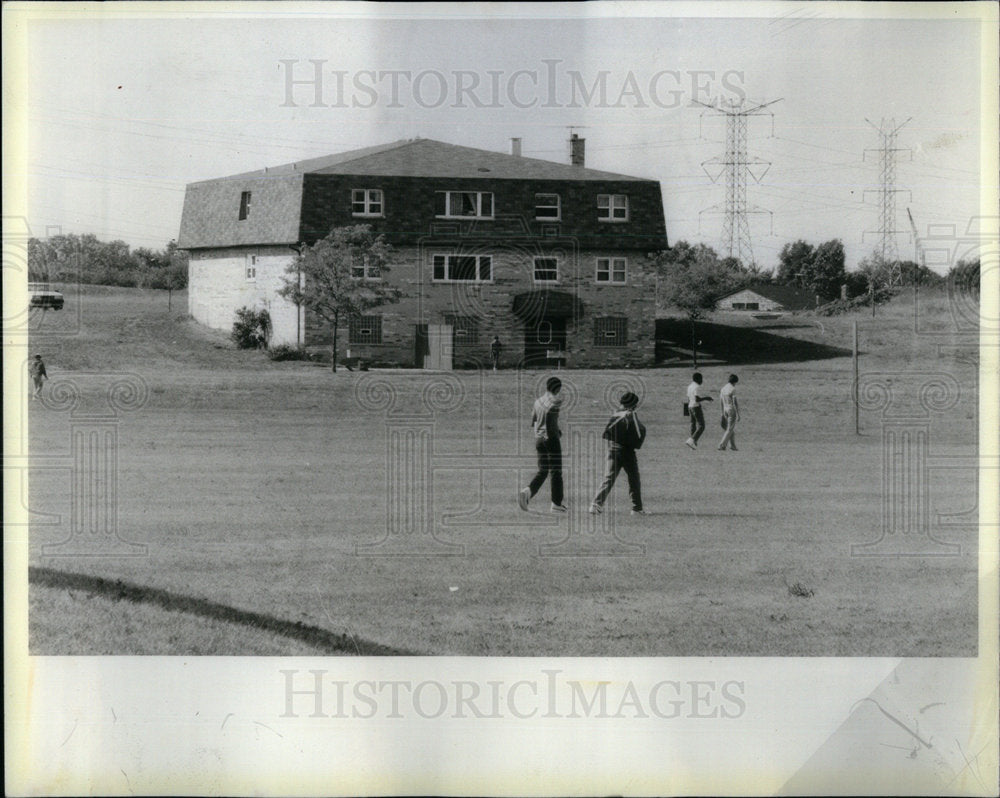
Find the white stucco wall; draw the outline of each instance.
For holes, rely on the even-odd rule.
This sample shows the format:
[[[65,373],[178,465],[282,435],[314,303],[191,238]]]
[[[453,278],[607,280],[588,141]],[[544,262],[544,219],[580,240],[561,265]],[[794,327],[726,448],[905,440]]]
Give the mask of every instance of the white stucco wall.
[[[269,248],[261,247],[192,252],[189,269],[189,312],[195,320],[211,328],[229,332],[235,319],[235,311],[244,306],[256,309],[267,308],[273,325],[271,345],[288,344],[293,345],[297,343],[296,307],[276,294],[282,285],[286,267],[293,261],[294,253],[285,248]],[[247,279],[246,270],[250,256],[256,256],[256,275],[254,279]]]

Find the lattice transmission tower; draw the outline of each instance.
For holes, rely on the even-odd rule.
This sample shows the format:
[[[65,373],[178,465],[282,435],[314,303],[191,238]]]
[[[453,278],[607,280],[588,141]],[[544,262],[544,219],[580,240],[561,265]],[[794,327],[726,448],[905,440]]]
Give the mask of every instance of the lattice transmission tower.
[[[880,253],[883,263],[889,267],[889,286],[900,284],[901,274],[896,235],[908,231],[896,229],[896,194],[907,190],[895,188],[897,154],[901,152],[909,152],[912,158],[912,152],[907,148],[897,148],[896,143],[899,130],[909,122],[912,117],[896,126],[895,119],[886,120],[882,119],[878,127],[868,119],[864,120],[880,133],[881,139],[881,147],[877,149],[866,149],[864,155],[873,152],[879,152],[880,184],[878,191],[880,198],[879,225],[877,230],[870,230],[864,232],[877,234],[880,239],[875,250]]]
[[[724,215],[722,231],[722,247],[729,257],[736,258],[744,265],[750,267],[755,266],[748,216],[752,214],[771,214],[771,211],[747,203],[747,175],[759,184],[772,164],[757,157],[749,157],[747,153],[748,122],[750,117],[768,115],[772,116],[772,133],[773,129],[773,114],[762,110],[780,101],[781,99],[746,107],[743,100],[729,101],[727,106],[697,102],[715,113],[726,116],[726,150],[724,156],[717,156],[702,163],[702,167],[714,184],[724,173],[726,177],[726,195],[724,203],[714,205],[699,212],[720,212]]]

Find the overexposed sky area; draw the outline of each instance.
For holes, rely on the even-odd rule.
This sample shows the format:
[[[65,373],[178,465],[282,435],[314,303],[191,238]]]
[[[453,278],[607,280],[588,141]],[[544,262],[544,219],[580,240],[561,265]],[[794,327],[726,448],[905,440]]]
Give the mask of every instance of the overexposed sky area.
[[[850,268],[875,245],[879,218],[879,133],[865,121],[899,125],[896,179],[900,255],[913,257],[907,207],[921,230],[965,229],[980,212],[981,54],[982,23],[970,12],[915,20],[931,4],[773,4],[729,8],[744,18],[691,16],[712,13],[716,5],[618,4],[596,11],[593,5],[478,7],[495,18],[454,18],[477,13],[458,6],[165,4],[130,15],[130,4],[105,4],[52,18],[38,12],[26,20],[26,107],[5,109],[26,114],[27,163],[5,163],[5,176],[24,175],[27,188],[27,217],[32,235],[90,232],[137,246],[161,246],[177,236],[185,183],[415,136],[507,152],[511,136],[523,138],[523,155],[566,162],[569,125],[587,140],[587,166],[656,179],[662,186],[669,239],[705,242],[721,250],[721,215],[704,211],[725,202],[725,180],[719,167],[701,165],[725,153],[725,120],[690,101],[778,102],[748,121],[747,155],[758,161],[747,189],[748,205],[764,212],[749,216],[755,259],[765,268],[775,265],[783,243],[800,238],[816,243],[835,237],[844,240]],[[847,18],[876,11],[894,18]]]

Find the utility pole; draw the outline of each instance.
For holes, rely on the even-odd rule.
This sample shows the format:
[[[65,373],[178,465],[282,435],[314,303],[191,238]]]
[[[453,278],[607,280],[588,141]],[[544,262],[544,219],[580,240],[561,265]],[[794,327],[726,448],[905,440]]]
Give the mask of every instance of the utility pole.
[[[904,190],[895,188],[896,166],[897,153],[909,152],[912,160],[912,151],[895,147],[899,130],[909,122],[912,116],[897,126],[894,119],[882,121],[879,127],[866,118],[869,125],[879,132],[882,142],[881,147],[877,149],[866,149],[863,155],[873,152],[879,152],[880,174],[880,202],[879,227],[877,231],[865,231],[878,233],[879,243],[876,250],[880,253],[882,262],[889,268],[888,281],[889,288],[900,283],[901,277],[895,234],[906,231],[896,230],[896,194]]]
[[[914,289],[915,307],[920,283],[923,278],[926,271],[926,258],[912,214],[907,207],[907,213],[914,239],[914,262],[917,266],[919,270],[914,276],[913,285]]]
[[[726,198],[723,204],[704,209],[700,213],[721,211],[724,215],[722,238],[722,247],[729,257],[738,259],[743,266],[752,268],[755,264],[747,214],[764,213],[771,215],[773,232],[773,215],[771,211],[747,204],[747,174],[759,184],[772,164],[757,157],[750,158],[747,154],[747,141],[748,121],[751,116],[765,116],[763,110],[781,99],[744,108],[744,100],[729,102],[727,107],[717,104],[697,103],[727,118],[726,153],[703,162],[702,167],[714,184],[724,173],[726,177]],[[773,130],[773,113],[765,112],[772,117],[772,134]],[[710,166],[720,168],[709,171]]]

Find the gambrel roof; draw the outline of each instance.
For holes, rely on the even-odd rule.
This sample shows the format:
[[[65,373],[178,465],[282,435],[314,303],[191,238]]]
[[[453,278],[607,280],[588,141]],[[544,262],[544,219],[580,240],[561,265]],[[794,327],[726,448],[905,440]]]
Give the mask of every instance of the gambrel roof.
[[[418,138],[404,140],[290,163],[220,179],[235,180],[303,174],[338,174],[410,177],[477,178],[567,180],[643,180],[640,178],[549,161],[484,150],[427,139]]]
[[[383,188],[386,192],[386,210],[380,219],[361,219],[396,244],[414,243],[429,232],[434,219],[434,191],[452,190],[497,192],[496,217],[533,211],[534,192],[561,192],[565,211],[558,234],[575,237],[580,244],[650,251],[667,247],[660,188],[657,181],[542,160],[493,152],[427,139],[411,139],[189,184],[186,191],[178,245],[185,249],[197,249],[311,243],[335,226],[358,223],[350,211],[351,188]],[[595,193],[629,193],[632,217],[629,224],[597,224]],[[554,235],[543,228],[544,220],[529,219],[530,236]],[[250,211],[245,220],[237,216],[242,193],[250,192]]]

